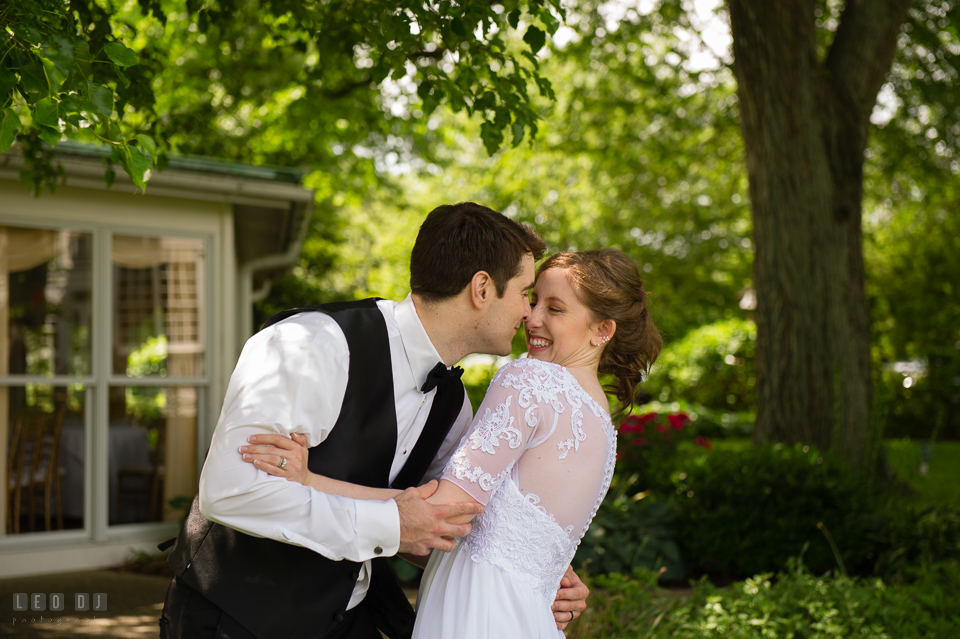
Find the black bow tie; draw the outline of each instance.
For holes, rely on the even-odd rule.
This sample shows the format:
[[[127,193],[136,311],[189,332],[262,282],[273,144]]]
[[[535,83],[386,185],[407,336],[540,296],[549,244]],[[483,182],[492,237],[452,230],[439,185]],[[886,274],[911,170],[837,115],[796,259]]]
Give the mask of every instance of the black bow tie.
[[[429,372],[426,380],[421,388],[421,392],[426,393],[443,383],[449,380],[455,380],[460,378],[463,373],[463,369],[459,367],[455,367],[448,369],[442,362],[438,362],[434,368]]]

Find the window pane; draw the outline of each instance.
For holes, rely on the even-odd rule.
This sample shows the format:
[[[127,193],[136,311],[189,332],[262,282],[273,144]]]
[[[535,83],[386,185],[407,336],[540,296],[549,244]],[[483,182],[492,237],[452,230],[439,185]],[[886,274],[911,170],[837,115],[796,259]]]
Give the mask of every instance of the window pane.
[[[179,521],[196,492],[198,479],[196,464],[197,440],[198,389],[194,387],[156,387],[128,386],[110,388],[109,462],[110,524],[134,523],[156,521]]]
[[[5,466],[3,476],[8,477],[8,489],[2,518],[7,534],[78,528],[83,528],[84,441],[85,389],[83,385],[57,386],[29,384],[24,386],[0,387],[0,442],[4,443],[0,464]]]
[[[91,299],[91,234],[81,232],[0,225],[0,375],[81,375],[90,373]]]
[[[198,376],[204,374],[204,330],[205,322],[204,293],[204,244],[202,240],[164,237],[160,238],[115,235],[112,246],[113,278],[113,373],[130,377],[167,376]]]

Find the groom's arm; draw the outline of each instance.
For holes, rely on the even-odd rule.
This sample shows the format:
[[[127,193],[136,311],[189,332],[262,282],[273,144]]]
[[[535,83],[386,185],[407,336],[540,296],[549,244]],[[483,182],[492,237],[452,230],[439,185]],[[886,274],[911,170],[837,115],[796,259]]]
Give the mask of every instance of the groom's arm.
[[[248,340],[229,384],[223,408],[200,479],[200,512],[209,519],[256,536],[307,547],[331,559],[359,561],[395,553],[400,545],[400,519],[396,501],[357,500],[325,494],[265,473],[244,462],[237,450],[252,434],[274,433],[288,436],[295,431],[305,434],[311,447],[325,440],[337,419],[345,391],[350,354],[341,330],[331,318],[319,313],[308,313],[270,327]]]

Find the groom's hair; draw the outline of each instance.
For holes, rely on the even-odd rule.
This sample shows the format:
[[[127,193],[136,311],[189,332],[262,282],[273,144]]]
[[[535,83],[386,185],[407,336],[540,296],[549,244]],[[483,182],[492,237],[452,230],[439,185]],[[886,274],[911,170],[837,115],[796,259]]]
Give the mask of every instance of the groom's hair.
[[[503,297],[508,281],[519,274],[524,256],[531,253],[535,260],[541,258],[545,250],[545,243],[531,226],[518,223],[491,209],[471,202],[440,206],[429,213],[421,227],[411,254],[410,269],[410,291],[428,301],[438,301],[455,296],[463,290],[478,271],[485,271],[490,275],[495,285],[498,297]]]

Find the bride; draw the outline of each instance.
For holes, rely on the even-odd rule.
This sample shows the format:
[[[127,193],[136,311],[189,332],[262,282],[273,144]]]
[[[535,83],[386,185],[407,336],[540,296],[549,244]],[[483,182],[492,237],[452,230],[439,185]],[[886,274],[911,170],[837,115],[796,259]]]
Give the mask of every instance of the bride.
[[[440,486],[430,501],[444,503],[474,500],[485,508],[473,521],[472,531],[449,553],[434,551],[426,564],[419,591],[414,638],[436,639],[457,638],[493,639],[562,637],[551,609],[560,581],[610,484],[616,457],[616,434],[599,374],[612,375],[617,383],[606,388],[620,401],[619,417],[632,407],[637,386],[658,355],[662,343],[648,311],[640,274],[634,262],[618,249],[556,254],[547,258],[538,270],[525,332],[529,358],[511,361],[494,376],[470,430],[446,466]],[[300,473],[281,475],[321,491],[368,499],[390,499],[400,491],[370,489],[336,481],[307,471],[305,442],[301,441]],[[273,475],[275,456],[263,451],[247,459]],[[407,557],[422,566],[423,557]]]

